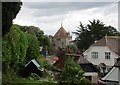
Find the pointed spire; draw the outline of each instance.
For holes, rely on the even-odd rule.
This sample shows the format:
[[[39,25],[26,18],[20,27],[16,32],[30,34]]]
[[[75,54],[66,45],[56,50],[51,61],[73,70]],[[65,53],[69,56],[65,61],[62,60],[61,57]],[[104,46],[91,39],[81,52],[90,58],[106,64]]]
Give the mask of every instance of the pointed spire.
[[[61,28],[62,26],[62,20],[61,22]]]

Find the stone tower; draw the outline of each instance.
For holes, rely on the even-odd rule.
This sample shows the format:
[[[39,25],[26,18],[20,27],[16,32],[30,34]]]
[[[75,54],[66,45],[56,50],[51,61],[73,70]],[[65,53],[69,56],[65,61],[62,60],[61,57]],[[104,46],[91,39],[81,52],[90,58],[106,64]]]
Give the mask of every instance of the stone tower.
[[[60,28],[55,34],[53,37],[53,47],[58,48],[65,48],[67,44],[68,46],[69,42],[73,39],[72,38],[69,33],[70,32],[66,32],[66,31],[62,25],[62,24],[61,22],[61,27]]]

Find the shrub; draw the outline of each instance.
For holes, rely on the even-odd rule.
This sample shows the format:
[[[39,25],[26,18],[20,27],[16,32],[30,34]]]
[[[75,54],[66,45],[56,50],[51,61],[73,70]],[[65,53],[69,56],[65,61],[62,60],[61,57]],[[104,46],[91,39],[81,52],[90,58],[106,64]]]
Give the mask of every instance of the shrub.
[[[84,72],[79,65],[75,63],[73,59],[69,57],[67,61],[66,60],[66,64],[65,64],[61,74],[61,78],[60,82],[66,82],[70,84],[73,83],[77,83],[75,82],[79,83],[79,82],[84,76],[84,74],[83,76]]]

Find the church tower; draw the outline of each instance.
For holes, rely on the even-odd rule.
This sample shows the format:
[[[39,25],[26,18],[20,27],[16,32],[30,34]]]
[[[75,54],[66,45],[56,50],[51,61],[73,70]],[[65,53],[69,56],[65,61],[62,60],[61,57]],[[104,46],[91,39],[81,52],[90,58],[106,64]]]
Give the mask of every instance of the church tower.
[[[53,46],[56,48],[65,48],[66,46],[67,45],[68,45],[72,38],[69,33],[69,32],[66,31],[62,25],[62,21],[61,24],[61,26],[58,31],[57,31],[53,37]]]

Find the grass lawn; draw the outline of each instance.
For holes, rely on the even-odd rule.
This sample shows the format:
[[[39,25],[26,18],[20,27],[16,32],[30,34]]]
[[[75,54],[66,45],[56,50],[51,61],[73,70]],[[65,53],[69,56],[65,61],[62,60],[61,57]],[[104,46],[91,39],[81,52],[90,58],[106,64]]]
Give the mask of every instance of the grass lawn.
[[[20,79],[22,80],[14,80],[7,84],[8,85],[57,85],[59,84],[51,82],[43,81],[31,80],[26,80]],[[4,85],[4,84],[3,83],[3,85]]]

